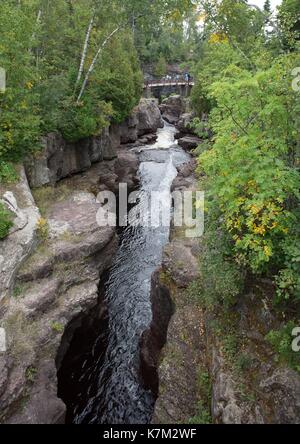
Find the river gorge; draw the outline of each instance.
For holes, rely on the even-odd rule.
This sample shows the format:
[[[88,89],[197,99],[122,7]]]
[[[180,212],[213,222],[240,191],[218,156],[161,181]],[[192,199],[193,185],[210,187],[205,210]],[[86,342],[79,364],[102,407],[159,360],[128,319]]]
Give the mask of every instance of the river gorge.
[[[150,423],[155,401],[151,392],[143,388],[140,373],[140,341],[142,333],[149,327],[152,317],[150,295],[152,274],[161,264],[163,249],[168,241],[170,232],[169,227],[150,228],[130,226],[120,232],[120,243],[117,254],[105,285],[103,301],[107,308],[107,335],[103,339],[102,322],[94,326],[94,331],[98,331],[98,337],[83,346],[85,353],[81,356],[76,356],[78,352],[78,340],[81,344],[86,334],[84,328],[79,334],[75,334],[75,338],[71,345],[73,352],[69,352],[67,362],[62,364],[60,390],[64,394],[64,383],[69,389],[64,401],[69,404],[68,395],[71,396],[71,411],[68,415],[69,421],[77,423],[95,423],[118,424]],[[170,195],[171,185],[177,174],[176,167],[188,161],[190,157],[174,142],[175,127],[165,123],[164,128],[158,131],[158,139],[156,143],[139,149],[140,164],[139,169],[140,190],[149,193],[155,191],[166,194],[166,205]],[[138,203],[139,212],[149,211],[143,200]],[[99,347],[99,336],[101,344],[105,343],[105,351]],[[77,358],[72,360],[73,353]],[[94,358],[92,362],[90,356]]]
[[[228,366],[220,336],[215,334],[216,312],[204,310],[198,300],[200,271],[203,244],[200,238],[187,238],[182,227],[175,226],[170,201],[171,191],[196,191],[199,186],[193,149],[203,142],[189,129],[193,113],[186,112],[187,101],[178,96],[170,96],[160,107],[155,99],[144,99],[123,124],[105,129],[101,135],[74,144],[66,143],[60,134],[50,134],[45,138],[42,152],[19,167],[20,181],[0,191],[17,216],[9,236],[1,243],[0,320],[7,337],[7,351],[0,353],[0,396],[1,422],[9,424],[167,424],[196,422],[235,423],[296,422],[299,379],[291,369],[277,367],[264,337],[277,321],[263,300],[253,298],[257,288],[248,287],[230,314],[241,321],[235,327],[241,336],[248,338],[248,349],[256,370],[243,379]],[[99,192],[112,192],[117,196],[121,182],[136,196],[130,204],[130,215],[149,222],[150,217],[168,214],[163,226],[130,224],[126,227],[99,226],[97,219],[100,204],[97,198]],[[148,198],[154,190],[162,199],[158,205],[147,206]],[[250,395],[259,386],[259,395],[255,404]],[[264,365],[265,352],[270,360]],[[241,394],[241,386],[249,395]],[[266,282],[264,292],[269,291]]]

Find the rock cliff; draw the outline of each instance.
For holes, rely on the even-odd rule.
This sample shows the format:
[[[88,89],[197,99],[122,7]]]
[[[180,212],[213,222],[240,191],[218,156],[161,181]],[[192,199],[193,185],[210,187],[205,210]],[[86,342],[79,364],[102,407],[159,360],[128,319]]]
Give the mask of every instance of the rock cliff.
[[[37,153],[26,160],[25,167],[29,183],[32,188],[37,188],[49,184],[53,185],[62,179],[83,171],[87,171],[96,162],[111,160],[117,158],[121,144],[132,143],[136,142],[142,136],[156,133],[157,129],[163,127],[163,123],[158,106],[158,102],[154,99],[141,99],[140,104],[135,108],[130,116],[121,125],[113,124],[108,128],[105,128],[100,135],[89,138],[73,143],[66,142],[61,134],[55,133],[48,134],[42,141],[42,149]]]
[[[6,333],[6,349],[0,349],[0,423],[51,424],[64,421],[66,407],[57,394],[57,370],[59,365],[58,354],[67,347],[64,333],[68,332],[68,342],[72,339],[73,330],[81,321],[82,316],[99,303],[99,288],[106,270],[110,267],[118,246],[118,236],[116,227],[98,227],[96,215],[100,206],[96,198],[98,192],[105,190],[118,191],[119,182],[127,183],[129,190],[135,189],[138,183],[137,172],[139,164],[137,157],[125,147],[120,145],[121,129],[112,127],[101,136],[70,146],[57,134],[51,134],[46,138],[43,151],[37,157],[29,159],[25,167],[32,187],[45,185],[31,192],[24,169],[20,168],[19,183],[0,188],[0,194],[5,204],[15,212],[14,226],[8,237],[0,242],[0,326]],[[153,101],[143,102],[141,115],[156,106]],[[154,119],[149,122],[149,129],[156,131],[159,121]],[[140,121],[136,118],[136,127]]]

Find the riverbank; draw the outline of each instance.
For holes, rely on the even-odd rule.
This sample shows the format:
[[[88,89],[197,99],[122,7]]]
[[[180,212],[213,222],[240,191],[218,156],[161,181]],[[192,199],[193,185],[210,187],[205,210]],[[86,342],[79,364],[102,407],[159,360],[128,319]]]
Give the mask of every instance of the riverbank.
[[[102,228],[97,225],[96,215],[100,205],[96,199],[97,194],[105,189],[116,193],[120,182],[127,184],[130,191],[138,186],[137,172],[139,165],[137,155],[130,151],[131,146],[118,146],[112,159],[103,160],[83,168],[84,172],[68,171],[78,173],[61,181],[56,169],[62,158],[66,166],[61,171],[67,171],[67,166],[75,165],[70,156],[62,156],[62,146],[58,143],[49,146],[49,139],[42,156],[31,161],[30,187],[37,186],[37,178],[53,178],[48,186],[34,188],[33,195],[28,183],[24,169],[20,167],[20,179],[18,183],[1,188],[1,195],[7,196],[13,204],[16,215],[15,224],[9,236],[1,242],[1,299],[0,322],[6,333],[7,349],[0,353],[0,395],[1,423],[19,423],[50,424],[64,421],[66,407],[57,395],[57,366],[62,359],[62,350],[66,350],[81,317],[97,305],[100,284],[106,271],[111,267],[118,248],[118,234],[116,228],[106,227]],[[160,113],[155,100],[142,100],[141,105],[123,125],[123,141],[129,133],[132,143],[142,144],[153,138],[157,128],[163,125]],[[86,153],[90,153],[86,142],[79,151],[72,151],[76,159],[84,158]],[[67,339],[63,335],[69,325],[73,325],[68,331]]]
[[[279,360],[268,338],[270,331],[278,329],[283,318],[274,307],[274,287],[270,281],[256,278],[249,279],[234,305],[227,307],[220,304],[212,306],[208,304],[209,298],[204,282],[216,280],[213,267],[208,277],[201,274],[203,262],[209,260],[211,253],[207,249],[205,235],[202,239],[188,240],[182,235],[182,231],[173,227],[169,244],[165,247],[162,265],[153,276],[152,285],[152,295],[153,317],[151,327],[143,336],[142,353],[142,370],[147,373],[156,368],[156,376],[152,383],[152,389],[157,391],[157,399],[153,419],[153,424],[270,424],[299,423],[300,413],[300,379],[298,373]],[[194,175],[195,165],[192,161],[191,167],[185,166],[179,173],[173,184],[173,189],[192,189],[197,186],[197,180]],[[222,285],[226,285],[227,271],[220,269],[216,272],[223,277]]]

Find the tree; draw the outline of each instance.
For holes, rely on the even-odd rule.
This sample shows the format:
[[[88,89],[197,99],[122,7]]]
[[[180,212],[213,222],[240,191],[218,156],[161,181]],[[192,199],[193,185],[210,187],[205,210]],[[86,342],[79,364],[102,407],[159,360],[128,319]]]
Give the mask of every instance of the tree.
[[[278,17],[282,40],[284,47],[291,49],[294,49],[297,43],[300,39],[300,4],[298,0],[283,0],[282,5],[277,9],[279,10]]]
[[[155,75],[160,78],[166,75],[167,71],[167,64],[165,59],[163,55],[161,54],[157,62],[155,69]]]
[[[271,4],[270,0],[266,0],[264,4],[264,11],[267,16],[270,16],[272,12],[271,5]]]

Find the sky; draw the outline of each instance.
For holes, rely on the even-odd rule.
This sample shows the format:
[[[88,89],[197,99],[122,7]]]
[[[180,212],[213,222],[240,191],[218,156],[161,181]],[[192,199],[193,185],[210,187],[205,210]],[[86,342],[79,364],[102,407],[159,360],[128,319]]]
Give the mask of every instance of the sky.
[[[265,2],[265,0],[248,0],[249,5],[250,4],[254,4],[262,8]],[[271,3],[274,10],[275,10],[276,6],[280,5],[282,2],[282,0],[271,0]]]

